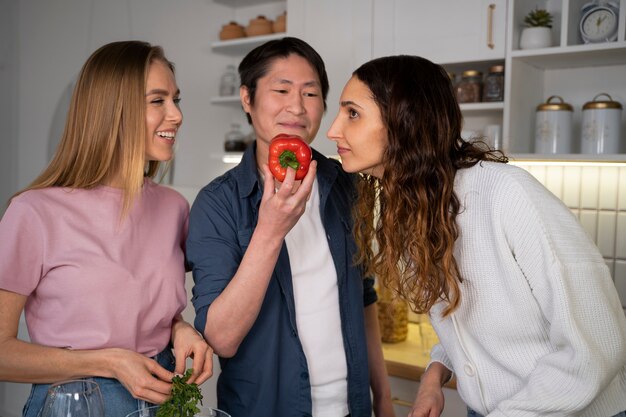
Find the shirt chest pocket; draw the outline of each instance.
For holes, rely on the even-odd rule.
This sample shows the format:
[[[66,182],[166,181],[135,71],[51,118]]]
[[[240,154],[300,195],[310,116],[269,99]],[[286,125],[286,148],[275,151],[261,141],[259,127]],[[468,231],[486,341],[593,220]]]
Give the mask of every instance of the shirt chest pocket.
[[[239,245],[242,250],[242,255],[243,255],[248,247],[250,242],[253,231],[253,229],[249,228],[245,229],[242,229],[238,230],[238,241]]]

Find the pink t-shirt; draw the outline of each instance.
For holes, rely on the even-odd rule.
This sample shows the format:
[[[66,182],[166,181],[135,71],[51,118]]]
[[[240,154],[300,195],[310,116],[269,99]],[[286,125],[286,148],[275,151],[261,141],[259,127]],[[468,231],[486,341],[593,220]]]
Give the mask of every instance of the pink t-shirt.
[[[43,345],[76,349],[95,349],[113,347],[126,348],[151,357],[165,348],[170,340],[172,319],[186,306],[184,250],[189,208],[187,201],[175,191],[146,180],[140,196],[136,198],[127,218],[120,223],[121,190],[103,186],[89,190],[54,187],[28,191],[13,199],[0,223],[0,288],[28,296],[24,309],[31,342]]]

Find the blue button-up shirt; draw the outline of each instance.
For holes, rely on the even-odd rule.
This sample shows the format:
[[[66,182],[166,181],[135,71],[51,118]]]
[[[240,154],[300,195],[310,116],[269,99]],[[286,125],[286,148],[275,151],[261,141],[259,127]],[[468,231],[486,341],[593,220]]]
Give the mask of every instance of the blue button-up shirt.
[[[217,385],[218,407],[235,417],[293,417],[312,416],[310,381],[306,359],[298,334],[296,322],[292,280],[287,248],[284,242],[260,311],[256,321],[232,358],[220,358],[221,370]],[[244,155],[240,164],[202,189],[193,204],[190,215],[187,254],[194,275],[193,302],[196,312],[195,327],[204,333],[208,308],[226,287],[238,269],[258,220],[258,213],[263,187],[259,179],[255,156],[256,146],[250,146]],[[337,273],[342,334],[348,371],[348,395],[349,409],[352,417],[371,417],[368,361],[363,307],[377,301],[372,279],[363,279],[362,270],[352,265],[356,247],[352,237],[351,206],[355,195],[354,177],[344,172],[337,161],[333,161],[314,151],[313,157],[318,163],[317,174],[320,196],[320,213]]]

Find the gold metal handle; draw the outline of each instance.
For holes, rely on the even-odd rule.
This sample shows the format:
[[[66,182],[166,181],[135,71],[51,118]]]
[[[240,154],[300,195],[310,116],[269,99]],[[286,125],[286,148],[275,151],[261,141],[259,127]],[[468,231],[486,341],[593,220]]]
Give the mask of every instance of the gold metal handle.
[[[392,401],[393,404],[396,404],[402,406],[411,408],[412,406],[413,408],[413,403],[399,399],[398,397],[392,397],[391,401]]]
[[[493,40],[493,18],[496,6],[494,3],[488,5],[488,26],[487,45],[490,49],[494,49],[495,48],[495,44]]]

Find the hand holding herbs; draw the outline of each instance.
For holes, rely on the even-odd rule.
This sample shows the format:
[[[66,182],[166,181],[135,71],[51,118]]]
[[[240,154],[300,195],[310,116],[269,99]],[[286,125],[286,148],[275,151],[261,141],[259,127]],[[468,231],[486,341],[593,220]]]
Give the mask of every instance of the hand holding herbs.
[[[202,395],[196,383],[187,384],[186,382],[190,377],[192,373],[192,369],[188,369],[184,375],[178,375],[173,377],[172,382],[172,397],[162,404],[157,412],[157,417],[193,417],[199,412],[198,403],[202,404]]]

